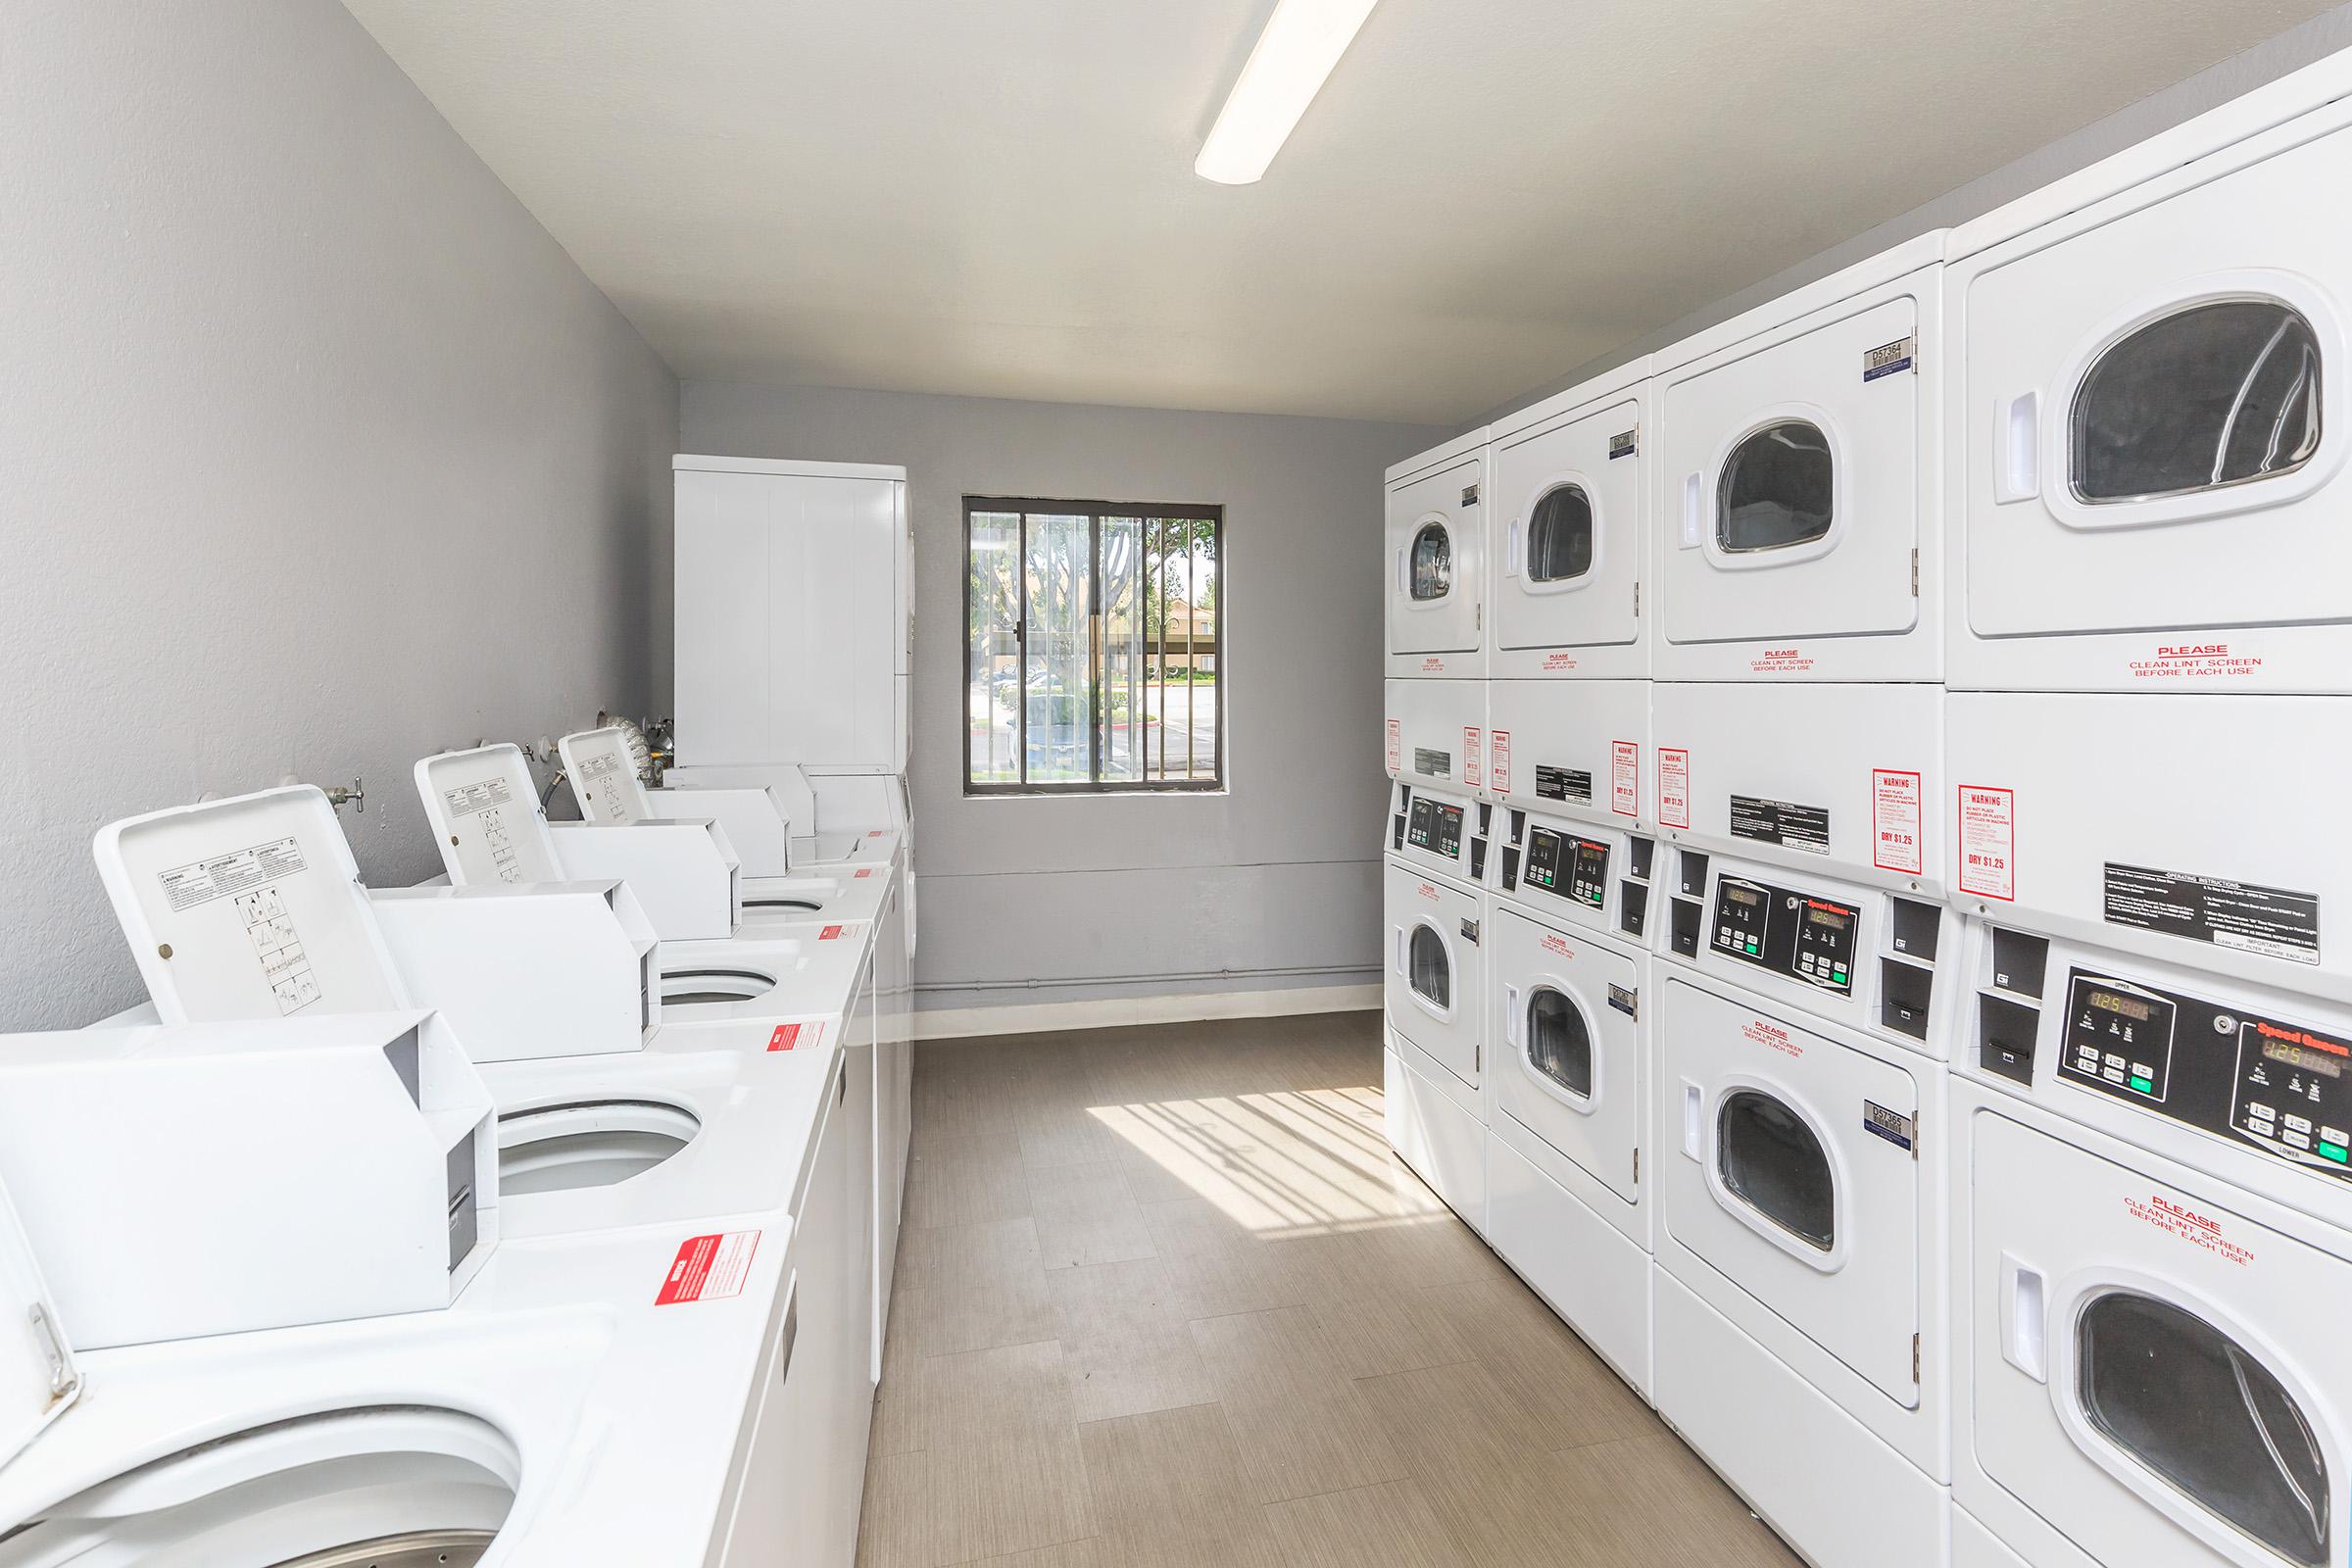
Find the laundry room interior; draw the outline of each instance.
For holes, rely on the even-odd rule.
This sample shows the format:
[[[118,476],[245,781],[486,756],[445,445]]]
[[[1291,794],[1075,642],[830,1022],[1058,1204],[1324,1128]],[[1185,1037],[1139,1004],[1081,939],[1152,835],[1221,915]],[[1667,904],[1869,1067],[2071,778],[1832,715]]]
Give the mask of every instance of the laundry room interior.
[[[1395,0],[827,5],[808,0],[7,0],[0,4],[6,687],[17,711],[0,835],[0,1568],[2352,1568],[2352,846],[2332,780],[2352,772],[2352,3],[2092,0],[1725,5]]]

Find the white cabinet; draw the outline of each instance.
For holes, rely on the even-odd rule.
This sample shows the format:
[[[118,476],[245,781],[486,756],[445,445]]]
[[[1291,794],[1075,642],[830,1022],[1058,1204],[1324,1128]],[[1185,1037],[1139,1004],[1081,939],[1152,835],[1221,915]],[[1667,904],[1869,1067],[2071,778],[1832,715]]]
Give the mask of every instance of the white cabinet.
[[[697,766],[810,762],[904,773],[907,755],[910,549],[904,467],[682,456],[675,458],[675,716],[680,759]]]

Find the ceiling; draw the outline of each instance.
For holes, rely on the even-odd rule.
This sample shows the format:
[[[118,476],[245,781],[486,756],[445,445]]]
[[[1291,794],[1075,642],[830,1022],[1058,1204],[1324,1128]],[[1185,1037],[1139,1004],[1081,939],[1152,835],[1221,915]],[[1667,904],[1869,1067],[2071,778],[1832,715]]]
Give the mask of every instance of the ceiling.
[[[1272,0],[346,0],[354,14],[681,376],[1151,406],[1460,422],[2321,12],[2321,0],[1383,0],[1261,184],[1227,188],[1196,179],[1190,165]]]

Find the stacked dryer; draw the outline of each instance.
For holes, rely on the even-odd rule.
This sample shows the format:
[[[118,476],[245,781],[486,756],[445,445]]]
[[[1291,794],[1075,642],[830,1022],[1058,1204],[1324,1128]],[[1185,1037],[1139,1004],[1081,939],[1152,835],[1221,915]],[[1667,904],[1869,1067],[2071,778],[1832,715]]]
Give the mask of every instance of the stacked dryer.
[[[1946,315],[1958,373],[1947,416],[1952,892],[1966,916],[1964,1012],[1953,1092],[1957,1564],[2082,1568],[2094,1564],[2341,1564],[2352,1554],[2352,1356],[2342,1302],[2352,1276],[2352,852],[2340,806],[2352,750],[2352,532],[2346,531],[2352,224],[2331,193],[2352,172],[2352,65],[2317,65],[1953,233]]]
[[[1943,1116],[1952,918],[1941,902],[1942,762],[1938,388],[1941,233],[1859,264],[1659,355],[1651,381],[1656,802],[1662,859],[1648,926],[1659,967],[1653,990],[1656,1406],[1770,1523],[1823,1568],[1944,1560],[1948,1511],[1943,1169],[1931,1141]]]
[[[1652,1163],[1643,1160],[1649,1105],[1650,918],[1657,845],[1643,776],[1649,740],[1649,655],[1642,620],[1646,491],[1642,454],[1649,365],[1645,359],[1527,410],[1494,432],[1491,450],[1494,561],[1485,781],[1496,808],[1486,938],[1488,1238],[1498,1252],[1639,1391],[1650,1390]]]
[[[1486,926],[1494,808],[1486,782],[1485,582],[1488,458],[1483,428],[1389,469],[1386,535],[1389,574],[1387,618],[1386,770],[1392,783],[1383,866],[1385,1096],[1390,1143],[1454,1211],[1482,1234],[1486,1228]]]

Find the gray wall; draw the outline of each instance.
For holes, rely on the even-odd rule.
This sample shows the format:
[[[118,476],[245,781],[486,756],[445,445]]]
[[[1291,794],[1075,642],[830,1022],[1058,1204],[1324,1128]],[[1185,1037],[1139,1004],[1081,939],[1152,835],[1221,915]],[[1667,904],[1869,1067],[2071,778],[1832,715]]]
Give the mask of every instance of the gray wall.
[[[681,437],[688,451],[907,466],[916,575],[912,762],[922,926],[917,977],[925,1007],[1356,983],[1372,978],[1377,956],[1382,602],[1374,576],[1383,468],[1443,435],[1426,427],[687,381],[681,393]],[[967,494],[1220,504],[1226,508],[1223,599],[1231,791],[1215,797],[964,798],[961,785],[962,497]]]
[[[665,557],[676,385],[665,367],[340,6],[328,0],[10,0],[0,29],[0,135],[9,176],[0,209],[0,554],[8,583],[0,641],[9,738],[0,759],[0,1027],[71,1026],[141,998],[89,861],[90,834],[115,816],[299,777],[318,783],[367,776],[368,808],[344,822],[369,877],[408,881],[436,866],[408,771],[419,754],[481,735],[537,735],[609,705],[642,707],[653,662],[646,584]]]
[[[1938,227],[1954,227],[2309,64],[2352,46],[2352,5],[2346,3],[2171,87],[2163,90],[1784,271],[1653,331],[1631,335],[1620,347],[1569,370],[1548,383],[1465,422],[1460,431],[1486,424],[1642,355],[1659,350],[1811,281]]]

